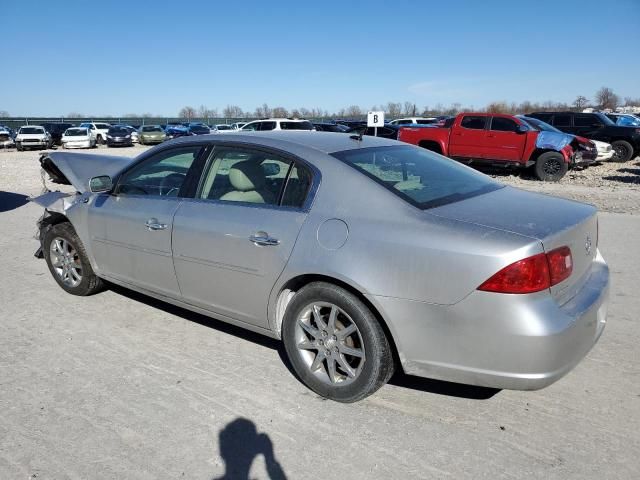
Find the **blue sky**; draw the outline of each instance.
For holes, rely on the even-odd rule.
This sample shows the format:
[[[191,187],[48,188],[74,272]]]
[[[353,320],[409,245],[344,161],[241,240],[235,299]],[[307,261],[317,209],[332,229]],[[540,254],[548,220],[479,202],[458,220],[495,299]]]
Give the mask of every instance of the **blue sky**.
[[[0,71],[0,109],[15,115],[64,115],[72,111],[95,115],[121,115],[132,112],[174,115],[185,105],[219,108],[232,103],[248,111],[265,102],[274,107],[319,107],[332,111],[354,104],[366,109],[390,101],[412,101],[420,107],[456,103],[478,107],[495,100],[517,101],[572,101],[579,93],[591,99],[597,89],[606,84],[621,96],[640,97],[640,0],[578,1],[414,1],[392,0],[359,2],[323,0],[318,2],[294,1],[115,1],[93,2],[85,0],[57,2],[3,2],[0,30],[6,53]]]

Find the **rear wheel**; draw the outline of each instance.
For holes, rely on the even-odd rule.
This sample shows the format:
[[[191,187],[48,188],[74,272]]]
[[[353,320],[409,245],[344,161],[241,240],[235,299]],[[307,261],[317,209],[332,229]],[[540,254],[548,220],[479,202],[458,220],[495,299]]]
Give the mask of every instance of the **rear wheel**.
[[[24,146],[23,148],[22,144],[18,143],[16,145],[17,151],[24,151]]]
[[[534,167],[536,175],[539,180],[546,181],[556,182],[563,178],[568,169],[568,165],[564,158],[560,153],[554,152],[546,152],[539,156]]]
[[[55,280],[64,290],[73,295],[86,296],[97,292],[103,288],[103,282],[93,271],[83,245],[71,224],[64,222],[55,225],[48,230],[44,237],[43,248],[44,256],[50,271]]]
[[[611,145],[614,151],[614,154],[611,160],[614,162],[625,162],[631,159],[633,155],[633,146],[628,142],[623,140],[613,141]]]
[[[302,288],[294,297],[287,308],[283,322],[282,336],[287,354],[297,375],[305,385],[321,396],[341,402],[355,402],[372,394],[388,381],[394,370],[394,360],[390,344],[379,322],[366,305],[350,292],[329,283],[315,282]]]
[[[104,140],[102,136],[103,135],[98,135],[96,139],[97,144],[101,144],[100,145],[104,144]]]

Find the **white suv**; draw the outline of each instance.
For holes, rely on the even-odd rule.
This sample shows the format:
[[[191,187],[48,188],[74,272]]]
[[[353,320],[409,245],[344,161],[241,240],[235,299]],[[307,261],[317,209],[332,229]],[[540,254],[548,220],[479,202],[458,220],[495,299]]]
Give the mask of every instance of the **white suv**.
[[[98,144],[102,144],[106,142],[107,133],[111,125],[107,123],[94,123],[88,122],[86,123],[81,123],[79,127],[82,128],[87,128],[95,139]]]
[[[53,142],[50,134],[41,126],[21,126],[15,139],[17,150],[22,151],[25,149],[30,148],[46,149],[51,147]]]
[[[244,125],[240,130],[243,131],[260,131],[283,130],[313,130],[315,129],[313,125],[310,121],[306,120],[286,118],[271,118],[267,119],[263,119],[250,122]]]

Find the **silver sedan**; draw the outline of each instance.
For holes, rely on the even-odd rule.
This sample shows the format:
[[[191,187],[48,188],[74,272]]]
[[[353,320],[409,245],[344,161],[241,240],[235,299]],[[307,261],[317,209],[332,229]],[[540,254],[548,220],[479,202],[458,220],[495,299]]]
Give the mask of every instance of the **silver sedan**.
[[[39,161],[53,182],[74,185],[75,195],[52,191],[33,200],[46,208],[39,222],[41,246],[37,254],[44,257],[56,282],[71,295],[90,295],[102,289],[105,280],[283,341],[292,366],[303,383],[322,396],[342,402],[358,401],[382,387],[398,367],[408,374],[497,388],[540,389],[568,373],[596,343],[605,325],[609,288],[609,270],[598,250],[598,224],[593,206],[510,188],[453,161],[420,148],[381,138],[326,132],[259,132],[189,137],[163,143],[134,159],[59,152],[44,154]]]

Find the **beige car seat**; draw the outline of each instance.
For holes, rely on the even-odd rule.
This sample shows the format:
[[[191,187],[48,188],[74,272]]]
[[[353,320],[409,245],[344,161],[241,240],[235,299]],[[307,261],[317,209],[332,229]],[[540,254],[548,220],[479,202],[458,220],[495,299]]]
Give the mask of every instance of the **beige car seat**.
[[[234,190],[223,195],[219,200],[230,201],[275,204],[274,194],[265,188],[265,173],[259,162],[249,160],[236,163],[229,170],[229,180]]]

